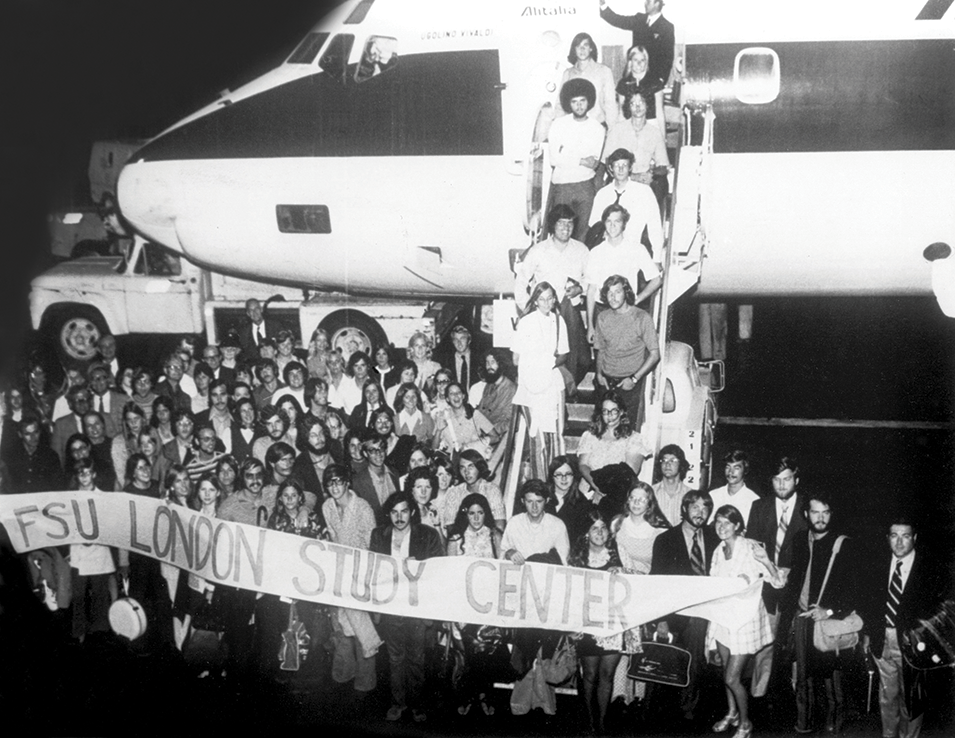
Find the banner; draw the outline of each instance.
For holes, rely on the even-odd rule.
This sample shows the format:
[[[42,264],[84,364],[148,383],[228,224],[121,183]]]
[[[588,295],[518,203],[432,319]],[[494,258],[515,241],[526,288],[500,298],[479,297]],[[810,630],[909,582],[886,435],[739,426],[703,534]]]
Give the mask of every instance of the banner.
[[[121,548],[189,570],[213,583],[325,604],[389,614],[510,627],[534,627],[607,636],[677,611],[713,620],[733,630],[755,616],[761,590],[759,581],[748,588],[743,580],[727,578],[627,575],[538,563],[518,565],[505,561],[461,556],[403,560],[350,547],[213,518],[187,508],[124,493],[71,491],[0,496],[0,520],[18,552],[68,544],[101,544]]]

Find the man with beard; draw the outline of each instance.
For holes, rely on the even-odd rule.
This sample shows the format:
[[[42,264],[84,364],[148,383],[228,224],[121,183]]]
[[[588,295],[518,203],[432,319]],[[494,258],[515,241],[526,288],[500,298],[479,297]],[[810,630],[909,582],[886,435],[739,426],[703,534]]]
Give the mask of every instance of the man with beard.
[[[559,305],[559,312],[567,327],[570,352],[565,365],[573,376],[576,383],[580,382],[590,367],[591,357],[581,312],[584,288],[583,284],[590,253],[584,243],[572,238],[578,219],[573,209],[568,204],[557,204],[551,208],[547,215],[547,229],[550,237],[534,245],[515,269],[517,276],[516,295],[519,302],[529,296],[536,284],[545,281],[554,287]]]
[[[104,418],[98,411],[89,411],[83,417],[83,425],[84,433],[91,443],[90,454],[94,461],[97,479],[97,486],[104,491],[114,491],[116,480],[112,462],[111,443],[106,433],[106,426]]]
[[[507,432],[511,417],[513,400],[517,387],[513,380],[504,374],[504,368],[507,364],[504,350],[492,348],[485,354],[484,361],[485,370],[484,375],[486,382],[481,399],[476,408],[493,424],[493,430],[490,436],[491,443],[495,445],[503,439]]]
[[[301,452],[296,458],[290,474],[290,481],[297,483],[303,490],[313,493],[320,501],[325,498],[321,481],[325,470],[333,461],[328,449],[328,432],[323,421],[309,414],[304,419],[298,441]],[[320,504],[314,509],[324,527],[325,523]]]
[[[255,440],[252,449],[252,456],[264,464],[267,451],[271,445],[279,441],[284,441],[292,445],[292,440],[287,434],[290,423],[289,417],[285,411],[271,404],[267,404],[261,409],[260,420],[265,429],[267,434]]]
[[[313,417],[324,421],[328,412],[328,385],[324,380],[318,377],[311,377],[306,381],[305,390],[305,397],[307,400],[307,406],[305,410],[306,417]]]
[[[713,508],[713,502],[708,492],[691,490],[684,494],[681,504],[681,524],[664,531],[654,541],[650,575],[708,576],[712,555],[719,543],[715,530],[706,524]],[[658,625],[658,632],[663,636],[672,631],[676,643],[689,651],[692,657],[690,664],[689,683],[680,693],[680,705],[685,720],[693,721],[700,694],[700,683],[706,663],[705,645],[708,621],[702,618],[672,615]]]
[[[804,536],[807,524],[800,512],[803,500],[798,492],[799,472],[797,461],[790,457],[782,457],[776,466],[776,472],[772,479],[774,495],[756,500],[751,507],[746,530],[747,537],[762,543],[770,560],[779,568],[792,568],[794,541],[800,536]],[[778,612],[779,592],[767,583],[763,588],[763,599],[777,640],[756,653],[754,660],[751,692],[754,697],[765,696],[768,690],[777,695],[789,677],[788,668],[791,658],[786,659],[787,640],[784,636],[790,632],[791,623],[780,621]],[[773,670],[774,659],[780,665]],[[771,682],[774,688],[769,690]]]
[[[808,523],[808,535],[800,535],[794,542],[792,569],[783,595],[781,621],[785,622],[792,616],[796,662],[796,697],[797,719],[795,730],[800,733],[812,732],[818,724],[816,704],[823,704],[819,693],[824,686],[826,706],[825,726],[828,732],[841,732],[844,715],[841,662],[838,653],[818,651],[813,644],[814,623],[833,618],[842,619],[862,605],[858,587],[858,574],[864,568],[853,559],[854,549],[848,537],[833,532],[834,511],[830,496],[822,491],[807,494],[803,515]]]

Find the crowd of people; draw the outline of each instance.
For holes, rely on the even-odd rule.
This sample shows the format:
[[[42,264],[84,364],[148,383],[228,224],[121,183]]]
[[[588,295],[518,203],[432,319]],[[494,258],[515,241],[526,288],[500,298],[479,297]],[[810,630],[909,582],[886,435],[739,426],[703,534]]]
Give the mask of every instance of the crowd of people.
[[[689,464],[680,446],[666,445],[656,454],[654,486],[638,481],[637,474],[653,453],[640,434],[631,382],[598,391],[593,417],[575,455],[554,453],[521,484],[514,509],[507,509],[493,465],[497,449],[508,440],[522,392],[565,391],[552,360],[535,369],[531,345],[549,336],[548,329],[521,339],[516,382],[509,351],[474,348],[468,328],[455,326],[446,351],[432,351],[430,337],[417,333],[400,359],[389,345],[343,359],[319,329],[298,349],[291,334],[266,322],[257,301],[249,300],[247,330],[203,347],[189,335],[163,360],[159,371],[116,364],[114,337],[102,337],[99,358],[84,372],[69,371],[65,391],[52,391],[41,362],[28,364],[25,381],[4,393],[3,482],[5,493],[74,489],[103,494],[122,491],[192,508],[213,517],[406,558],[472,556],[503,559],[517,565],[537,561],[638,575],[727,576],[765,582],[757,617],[736,632],[694,617],[673,615],[611,637],[574,636],[580,671],[578,688],[590,730],[604,734],[612,703],[670,710],[689,726],[707,718],[697,713],[708,663],[723,670],[727,711],[711,728],[745,738],[754,730],[749,701],[793,699],[797,731],[841,730],[845,720],[841,662],[856,653],[821,652],[813,644],[814,624],[859,613],[882,679],[883,725],[906,725],[898,735],[915,736],[921,718],[907,682],[915,677],[900,655],[900,634],[938,606],[945,574],[916,552],[917,522],[903,517],[890,520],[885,571],[861,564],[869,547],[841,535],[834,501],[824,492],[801,492],[796,461],[782,458],[772,479],[774,495],[762,498],[747,486],[748,458],[741,450],[726,455],[726,485],[710,491],[692,490],[682,481]],[[440,642],[459,644],[463,665],[453,680],[452,700],[461,716],[475,709],[494,715],[493,682],[533,679],[536,666],[558,648],[554,634],[420,620],[294,601],[212,583],[136,552],[79,544],[33,552],[24,558],[65,636],[79,642],[109,630],[108,607],[124,592],[142,604],[150,627],[132,648],[177,650],[185,656],[210,634],[224,660],[206,665],[236,682],[274,676],[289,660],[286,639],[293,623],[306,638],[301,655],[329,651],[328,677],[364,695],[378,688],[378,652],[388,661],[390,705],[386,720],[428,718],[427,682],[448,676]],[[648,686],[627,676],[628,661],[649,641],[673,643],[690,653],[689,685],[683,688]],[[634,299],[626,279],[614,274],[604,291],[613,312]],[[557,297],[538,286],[530,308],[546,317]],[[608,344],[598,343],[598,373],[610,364]],[[527,383],[525,370],[546,379]]]

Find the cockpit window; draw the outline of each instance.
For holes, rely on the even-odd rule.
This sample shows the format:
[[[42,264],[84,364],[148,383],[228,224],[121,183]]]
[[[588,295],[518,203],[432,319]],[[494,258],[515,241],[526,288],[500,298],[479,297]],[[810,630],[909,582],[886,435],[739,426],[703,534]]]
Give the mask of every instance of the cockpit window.
[[[346,24],[357,24],[363,21],[375,1],[376,0],[362,0],[355,8],[344,22]]]
[[[355,72],[355,82],[362,82],[392,69],[397,65],[398,58],[397,53],[397,39],[392,37],[378,36],[371,36],[366,43],[363,51],[361,60]]]
[[[310,64],[314,61],[329,35],[327,32],[312,32],[307,35],[287,60],[288,64]]]
[[[134,273],[146,276],[177,276],[181,274],[181,267],[180,256],[156,244],[147,241],[140,252],[134,267]]]
[[[319,62],[319,66],[331,75],[343,81],[346,77],[348,60],[354,41],[354,36],[350,34],[339,34],[333,38],[327,47]]]

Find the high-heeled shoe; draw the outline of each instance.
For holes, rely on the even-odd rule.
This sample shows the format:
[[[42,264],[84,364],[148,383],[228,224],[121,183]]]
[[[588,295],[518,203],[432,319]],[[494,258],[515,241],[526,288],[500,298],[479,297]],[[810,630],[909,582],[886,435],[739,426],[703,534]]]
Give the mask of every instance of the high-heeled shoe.
[[[753,725],[751,721],[748,726],[744,726],[740,725],[737,730],[733,737],[734,738],[751,738],[753,731]]]
[[[719,721],[713,725],[712,730],[717,733],[726,731],[731,726],[739,726],[740,722],[739,712],[734,714],[727,714]]]

